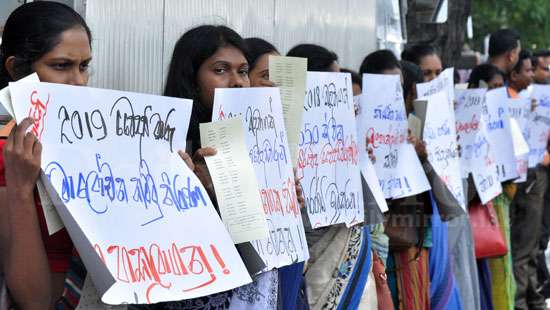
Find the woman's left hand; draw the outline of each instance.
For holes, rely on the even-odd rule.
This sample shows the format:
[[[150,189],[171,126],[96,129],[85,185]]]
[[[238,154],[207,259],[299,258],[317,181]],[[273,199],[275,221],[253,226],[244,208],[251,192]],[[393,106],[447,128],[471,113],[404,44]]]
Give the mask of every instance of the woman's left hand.
[[[300,208],[305,208],[305,199],[303,194],[303,190],[299,179],[296,173],[296,168],[293,169],[294,175],[294,179],[295,183],[297,200],[300,206]]]
[[[195,166],[192,160],[191,156],[184,151],[179,149],[178,154],[180,157],[186,164],[191,171],[193,171],[195,170]]]
[[[372,163],[373,165],[376,161],[376,156],[374,155],[374,151],[372,147],[369,146],[370,142],[370,140],[367,136],[366,141],[366,143],[367,147],[366,148],[368,156]]]
[[[419,139],[412,135],[410,128],[408,131],[408,136],[407,141],[408,143],[413,145],[418,156],[422,164],[423,163],[427,160],[427,154],[426,145],[424,141]]]

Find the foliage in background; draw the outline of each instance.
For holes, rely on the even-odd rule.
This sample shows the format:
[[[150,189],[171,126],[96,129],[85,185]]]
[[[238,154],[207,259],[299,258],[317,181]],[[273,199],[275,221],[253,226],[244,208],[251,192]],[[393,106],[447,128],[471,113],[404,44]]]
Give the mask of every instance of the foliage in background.
[[[485,36],[490,33],[500,28],[507,27],[517,30],[521,35],[522,46],[529,49],[550,49],[550,0],[472,0],[472,15],[474,32],[473,47],[478,50],[482,51],[482,43]]]

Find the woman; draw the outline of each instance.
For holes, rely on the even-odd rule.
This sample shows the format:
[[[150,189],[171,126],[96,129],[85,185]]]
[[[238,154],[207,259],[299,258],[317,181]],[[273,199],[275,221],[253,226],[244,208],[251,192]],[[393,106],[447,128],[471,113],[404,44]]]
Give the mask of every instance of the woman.
[[[426,44],[419,44],[410,47],[404,50],[401,55],[402,60],[409,61],[419,66],[423,72],[424,78],[424,82],[428,82],[434,79],[441,73],[443,69],[441,60],[434,47],[430,45]]]
[[[409,216],[418,212],[426,212],[420,195],[416,197],[412,197],[405,201],[401,199],[388,201],[389,211],[386,215],[387,219],[384,229],[389,241],[385,244],[385,248],[377,247],[378,252],[385,254],[388,273],[388,283],[392,291],[394,305],[398,308],[424,309],[429,307],[429,288],[428,249],[424,240],[424,222],[417,222],[420,228],[410,229],[403,231],[403,227],[392,225],[394,217],[403,216]],[[360,73],[397,75],[401,76],[402,81],[408,81],[407,76],[400,63],[392,51],[388,50],[378,50],[366,56],[360,67]],[[413,244],[409,243],[397,246],[396,237],[404,232],[410,237],[417,235],[418,242]],[[424,145],[420,140],[409,140],[414,143],[420,158],[421,149],[425,150]],[[411,97],[407,91],[410,87],[404,85],[404,92],[406,111],[409,112],[407,98]],[[409,214],[403,214],[404,210]],[[424,155],[421,160],[425,159]]]
[[[505,86],[504,85],[504,76],[498,68],[491,64],[483,64],[474,68],[470,74],[468,82],[468,88],[480,88],[486,86],[489,90]]]
[[[473,240],[470,223],[467,216],[446,188],[444,184],[440,186],[435,185],[433,180],[436,175],[429,176],[432,183],[432,192],[438,208],[440,219],[437,219],[440,231],[444,230],[443,226],[447,226],[447,233],[448,250],[452,263],[452,268],[460,294],[463,307],[467,309],[480,309],[479,296],[480,293],[477,275],[477,269],[473,247]],[[421,69],[416,65],[410,62],[402,61],[405,84],[404,89],[407,105],[412,109],[412,102],[416,97],[416,83],[423,83],[423,75]],[[433,173],[433,167],[425,170]],[[440,221],[441,218],[449,224],[447,225]],[[427,162],[423,165],[427,168]],[[437,262],[441,265],[441,260]]]
[[[302,57],[308,59],[307,70],[310,71],[333,72],[340,72],[340,68],[338,64],[338,56],[333,52],[321,46],[312,44],[300,44],[295,46],[287,52],[287,56],[296,57]]]
[[[361,95],[362,91],[362,77],[356,72],[350,69],[344,68],[340,68],[340,72],[344,73],[348,73],[351,75],[353,94],[353,96],[357,96]]]
[[[247,38],[245,40],[249,53],[249,66],[250,64],[249,76],[251,87],[272,87],[276,85],[273,82],[269,80],[269,55],[277,56],[281,55],[272,44],[260,38]]]
[[[481,304],[483,309],[513,309],[515,305],[515,282],[513,274],[512,257],[510,251],[505,256],[478,260],[478,269],[481,292]],[[499,69],[493,65],[489,64],[483,64],[474,68],[471,73],[468,83],[468,88],[475,88],[486,87],[490,89],[498,88],[504,86],[504,77]],[[504,192],[495,198],[492,202],[498,217],[501,230],[506,240],[509,249],[511,249],[509,208],[515,192],[514,187],[507,184],[503,184]]]
[[[40,170],[41,145],[33,134],[25,132],[32,122],[28,117],[12,129],[8,140],[0,140],[0,146],[3,155],[0,159],[0,247],[2,268],[11,297],[19,309],[43,309],[61,296],[65,277],[69,267],[73,245],[65,229],[49,236],[35,186]],[[88,67],[91,60],[91,36],[90,31],[83,18],[68,6],[52,2],[32,2],[20,6],[9,16],[4,28],[0,50],[0,88],[7,86],[8,82],[17,80],[33,72],[37,73],[41,81],[74,85],[86,85],[88,81]]]
[[[279,297],[283,309],[307,309],[307,301],[303,287],[304,283],[303,275],[302,275],[305,263],[301,262],[287,266],[278,269],[280,286]],[[245,38],[248,49],[250,69],[249,76],[251,87],[270,87],[275,86],[274,82],[269,80],[269,56],[272,55],[276,56],[280,55],[276,48],[271,43],[259,38]],[[301,186],[297,185],[297,196],[302,207],[306,204],[303,197]],[[298,179],[295,183],[299,184]]]
[[[369,226],[360,224],[348,228],[341,224],[319,229],[312,229],[309,221],[305,219],[304,223],[310,255],[305,274],[309,304],[312,309],[334,309],[339,308],[348,309],[362,308],[373,303],[376,305],[375,296],[368,298],[362,298],[375,291],[367,286],[367,280],[371,265],[371,256]],[[308,59],[308,71],[340,72],[336,54],[321,46],[310,44],[302,44],[292,48],[286,56],[303,57]]]
[[[432,189],[429,195],[420,195],[432,211],[432,214],[425,243],[431,244],[429,252],[430,294],[430,309],[454,309],[462,307],[466,309],[479,309],[479,303],[475,261],[473,254],[471,232],[468,220],[461,207],[438,176],[428,161],[424,142],[420,148],[416,147]],[[404,82],[403,86],[407,112],[414,114],[413,102],[417,98],[416,85],[424,81],[424,73],[418,65],[408,61],[401,61]]]
[[[199,123],[211,122],[215,88],[250,87],[248,55],[246,44],[242,38],[233,30],[224,26],[205,25],[194,28],[186,32],[178,41],[175,46],[167,78],[164,95],[176,97],[193,99],[192,115],[187,138],[188,152],[193,155],[194,170],[197,175],[215,202],[212,182],[204,161],[204,157],[214,155],[216,150],[209,148],[201,148],[200,140]],[[245,309],[260,308],[273,309],[277,308],[278,288],[278,281],[277,270],[266,272],[255,278],[253,283],[233,290],[195,299],[182,301],[159,304],[156,308],[161,309]],[[237,245],[238,250],[243,252],[243,245]],[[254,251],[250,244],[246,243],[248,250]]]

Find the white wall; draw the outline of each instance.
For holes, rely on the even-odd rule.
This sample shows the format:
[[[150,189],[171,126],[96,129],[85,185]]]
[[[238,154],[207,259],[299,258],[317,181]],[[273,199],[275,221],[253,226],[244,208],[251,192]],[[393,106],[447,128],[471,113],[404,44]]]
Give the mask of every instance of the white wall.
[[[9,15],[14,10],[21,4],[16,0],[0,0],[0,33],[1,35],[1,30],[3,27]]]
[[[364,56],[376,48],[375,22],[376,0],[167,0],[86,0],[86,17],[94,36],[91,86],[159,94],[162,92],[165,76],[175,42],[185,31],[195,26],[208,23],[228,25],[244,37],[256,36],[266,39],[275,45],[284,54],[293,46],[300,43],[313,43],[320,44],[338,53],[341,66],[357,69]]]

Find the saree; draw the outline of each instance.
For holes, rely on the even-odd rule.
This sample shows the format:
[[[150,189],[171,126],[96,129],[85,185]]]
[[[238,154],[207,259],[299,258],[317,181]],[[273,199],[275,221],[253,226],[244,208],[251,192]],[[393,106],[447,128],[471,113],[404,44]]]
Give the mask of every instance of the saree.
[[[494,310],[492,299],[492,291],[491,278],[491,274],[489,266],[488,259],[479,259],[477,261],[479,277],[480,295],[480,304],[482,310]]]
[[[395,270],[389,280],[389,284],[395,287],[392,294],[394,297],[394,305],[399,309],[413,309],[426,310],[430,309],[430,285],[428,249],[424,248],[412,247],[408,249],[394,254],[388,268],[395,263]],[[391,283],[395,280],[395,284]]]
[[[430,191],[430,198],[433,212],[431,224],[432,236],[432,246],[429,251],[430,294],[430,302],[431,309],[461,309],[462,305],[458,288],[452,268],[453,258],[449,251],[448,244],[448,227],[446,223],[442,222],[436,203]]]
[[[358,225],[348,228],[343,225],[335,225],[324,230],[321,237],[314,244],[310,244],[310,258],[305,275],[307,286],[307,293],[311,309],[359,309],[368,306],[361,303],[361,298],[365,290],[371,263],[371,255],[369,225]],[[306,228],[306,238],[308,233]]]
[[[452,258],[453,271],[464,309],[481,310],[480,297],[480,290],[477,265],[472,234],[471,226],[468,215],[465,213],[447,222],[448,227],[449,251]]]
[[[392,297],[395,310],[396,309],[398,309],[400,297],[399,296],[397,281],[396,266],[394,254],[390,252],[388,255],[386,262],[386,267],[387,281]]]
[[[299,310],[303,309],[307,309],[307,302],[302,298],[302,290],[304,282],[303,278],[304,262],[300,262],[279,269],[279,294],[280,304],[282,305],[282,309],[295,309]]]
[[[493,305],[495,309],[514,309],[515,301],[515,282],[513,274],[512,256],[510,250],[505,256],[488,259],[490,268],[491,275],[492,293]],[[509,207],[511,203],[511,200],[504,191],[493,200],[493,205],[497,214],[501,229],[505,237],[509,249],[511,249],[510,236]]]

